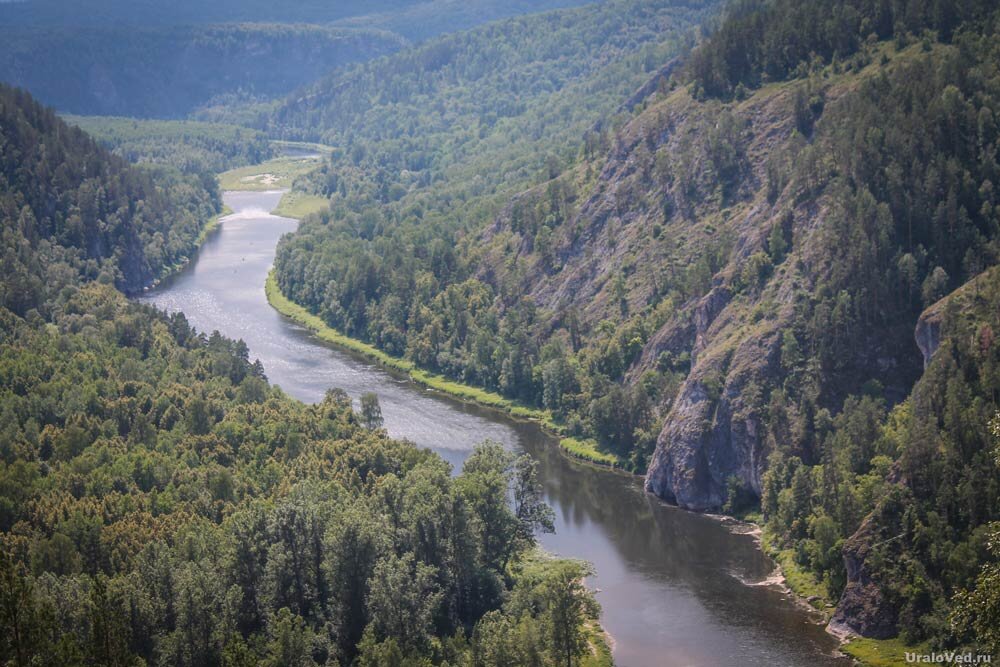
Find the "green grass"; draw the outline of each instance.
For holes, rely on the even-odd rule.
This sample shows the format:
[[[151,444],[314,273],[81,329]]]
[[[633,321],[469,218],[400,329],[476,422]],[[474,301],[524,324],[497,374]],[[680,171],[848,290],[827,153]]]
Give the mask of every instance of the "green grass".
[[[761,545],[764,551],[777,562],[788,586],[793,592],[805,599],[815,596],[820,599],[810,604],[819,611],[829,620],[832,614],[832,608],[826,606],[830,603],[825,585],[795,561],[793,551],[789,549],[780,549],[771,534],[766,529],[762,536]],[[843,644],[841,650],[862,665],[869,667],[897,667],[908,664],[905,660],[905,652],[928,653],[930,649],[923,645],[913,646],[907,645],[900,638],[881,640],[855,637]]]
[[[598,450],[597,443],[593,440],[580,440],[575,438],[567,437],[561,439],[559,443],[561,449],[575,457],[599,464],[613,467],[617,467],[619,464],[618,458],[611,454]]]
[[[201,230],[195,241],[195,245],[196,249],[201,247],[207,239],[209,235],[219,228],[222,218],[233,214],[233,210],[227,206],[224,205],[222,211],[217,216],[206,223]]]
[[[921,654],[928,654],[930,650],[926,645],[908,646],[899,639],[879,640],[860,638],[854,638],[841,647],[842,651],[859,662],[870,667],[901,667],[908,664],[905,659],[905,653],[909,651]]]
[[[830,604],[829,595],[826,586],[811,573],[798,564],[795,560],[793,550],[780,548],[771,534],[765,528],[761,540],[761,547],[767,554],[777,562],[788,586],[794,593],[805,599],[812,597],[820,599],[809,604],[829,618],[831,609],[825,605]]]
[[[583,658],[580,663],[581,667],[614,667],[614,663],[611,649],[607,640],[607,635],[603,628],[596,622],[591,622],[586,625],[585,629],[588,648],[588,652]]]
[[[329,206],[329,200],[325,197],[310,194],[298,191],[292,190],[285,193],[278,205],[272,213],[280,216],[297,219],[301,219],[311,214],[321,212]]]
[[[310,172],[321,164],[323,158],[279,157],[260,164],[231,170],[218,175],[221,188],[226,191],[262,191],[284,189],[290,189],[295,179]]]
[[[383,366],[405,373],[414,381],[424,386],[451,396],[505,412],[517,418],[534,421],[554,435],[562,435],[562,429],[554,420],[552,414],[548,411],[521,405],[494,392],[461,383],[419,368],[411,361],[392,356],[367,343],[347,336],[330,327],[320,318],[289,299],[282,293],[272,270],[266,281],[265,290],[268,301],[277,311],[311,330],[320,339],[333,345],[359,354]],[[566,437],[559,442],[561,450],[581,460],[608,467],[621,467],[621,463],[615,456],[598,450],[594,441],[583,441]]]

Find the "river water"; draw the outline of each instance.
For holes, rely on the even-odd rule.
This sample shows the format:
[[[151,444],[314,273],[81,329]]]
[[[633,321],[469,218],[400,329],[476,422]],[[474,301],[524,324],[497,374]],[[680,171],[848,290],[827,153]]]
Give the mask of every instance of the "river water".
[[[541,536],[542,545],[551,553],[590,560],[598,574],[587,582],[598,590],[603,625],[614,638],[614,658],[620,667],[660,667],[769,665],[780,666],[846,665],[835,656],[836,643],[801,606],[767,581],[775,567],[748,535],[737,534],[716,519],[671,508],[644,492],[638,479],[569,461],[557,451],[555,443],[536,426],[438,394],[350,354],[327,346],[268,306],[263,287],[280,236],[294,230],[298,222],[268,214],[278,203],[281,192],[230,192],[224,202],[234,210],[187,268],[142,298],[168,311],[182,310],[197,329],[245,340],[253,357],[262,360],[269,380],[300,401],[319,402],[328,388],[341,387],[356,400],[365,391],[377,392],[389,434],[434,449],[458,468],[472,446],[488,438],[536,456],[547,500],[556,511],[556,534]]]

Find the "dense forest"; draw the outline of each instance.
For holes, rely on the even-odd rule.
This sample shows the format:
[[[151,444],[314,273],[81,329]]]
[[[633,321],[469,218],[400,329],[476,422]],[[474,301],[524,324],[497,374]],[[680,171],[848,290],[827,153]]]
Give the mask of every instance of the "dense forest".
[[[486,442],[456,475],[441,458],[386,436],[373,394],[356,414],[347,395],[333,389],[318,406],[302,406],[271,386],[244,343],[193,330],[182,315],[166,316],[126,299],[187,260],[222,203],[212,172],[269,158],[273,138],[334,145],[323,167],[298,179],[295,188],[329,200],[329,210],[310,216],[278,248],[274,274],[279,290],[338,330],[429,371],[494,392],[541,412],[571,450],[646,476],[646,489],[685,508],[749,516],[763,523],[765,543],[838,631],[928,647],[1000,652],[1000,275],[1000,11],[992,0],[735,0],[724,9],[712,0],[617,0],[516,18],[441,37],[435,35],[500,17],[579,4],[573,0],[384,2],[190,3],[34,0],[0,4],[0,72],[65,110],[221,120],[213,123],[72,117],[73,128],[18,88],[0,86],[0,215],[4,219],[0,299],[0,663],[19,665],[579,665],[600,661],[596,603],[582,583],[589,568],[535,551],[535,533],[553,528],[530,460]]]
[[[68,5],[60,0],[30,0],[25,2],[0,3],[0,24],[23,26],[103,27],[108,26],[183,26],[243,22],[331,24],[331,23],[361,25],[388,29],[412,39],[463,29],[481,22],[553,8],[582,4],[579,0],[473,0],[339,0],[293,0],[277,3],[260,0],[222,0],[208,4],[195,0],[164,2],[160,0],[81,0]]]
[[[0,305],[22,316],[33,310],[44,312],[50,302],[64,287],[86,279],[112,284],[129,294],[145,288],[166,269],[183,262],[193,253],[200,229],[221,210],[221,197],[214,179],[206,174],[185,174],[168,167],[137,169],[109,153],[78,128],[68,126],[50,110],[39,105],[24,91],[0,85],[0,207],[5,223],[3,229],[3,272]]]
[[[533,550],[535,530],[552,530],[552,512],[541,500],[533,462],[487,442],[470,455],[457,477],[439,456],[385,436],[375,398],[366,396],[363,416],[354,414],[349,397],[334,389],[319,405],[305,406],[269,385],[259,362],[251,362],[245,343],[193,331],[182,314],[167,315],[130,301],[112,286],[129,287],[170,266],[173,257],[162,252],[165,236],[189,245],[200,228],[177,222],[217,207],[217,193],[192,183],[163,171],[152,186],[149,173],[128,165],[18,89],[0,88],[0,181],[5,251],[0,278],[0,563],[0,662],[6,665],[275,665],[577,665],[591,662],[596,603],[581,582],[589,570],[581,563],[550,559]]]
[[[62,116],[67,123],[79,127],[115,154],[133,163],[170,165],[188,173],[205,172],[215,174],[239,167],[261,163],[275,156],[275,152],[267,136],[260,132],[237,126],[182,120],[140,120],[132,117]]]
[[[474,254],[463,257],[455,250],[461,239],[489,222],[518,188],[556,176],[583,151],[594,153],[609,146],[613,123],[604,117],[627,114],[621,103],[683,45],[687,27],[711,11],[711,5],[676,6],[667,2],[627,1],[514,20],[432,42],[376,62],[343,71],[293,97],[264,122],[269,131],[291,137],[323,139],[342,148],[304,185],[331,197],[331,212],[303,223],[298,233],[280,245],[276,262],[278,283],[287,295],[318,313],[332,326],[433,370],[534,403],[542,369],[532,369],[534,310],[529,302],[503,304],[494,286],[477,278]],[[572,194],[555,181],[550,198],[560,208]],[[554,210],[549,225],[566,210]]]
[[[280,96],[323,75],[335,67],[396,51],[405,42],[401,37],[377,30],[332,28],[325,26],[265,24],[225,24],[221,25],[152,27],[145,26],[76,28],[22,27],[6,26],[0,29],[0,71],[5,82],[30,89],[37,98],[64,113],[162,118],[182,118],[217,99],[260,100]]]
[[[568,116],[532,125],[534,102],[511,108],[511,97],[491,98],[489,72],[448,39],[339,73],[285,104],[262,125],[272,132],[325,140],[344,146],[311,185],[331,198],[331,213],[309,220],[278,249],[280,289],[340,330],[441,373],[550,411],[562,430],[617,456],[622,466],[645,472],[649,489],[686,507],[744,512],[759,506],[771,540],[838,606],[833,623],[862,635],[997,649],[995,633],[983,632],[997,616],[992,523],[1000,519],[1000,475],[990,423],[998,409],[995,344],[998,277],[983,271],[996,263],[1000,230],[996,197],[1000,80],[996,8],[990,2],[806,2],[739,2],[680,66],[667,50],[643,52],[646,83],[632,99],[625,92],[571,142],[553,128]],[[512,179],[513,161],[490,141],[532,132],[534,167]],[[501,49],[495,35],[480,51],[485,63],[532,52],[531,42]],[[530,91],[560,75],[522,77],[508,64],[503,90]],[[610,3],[621,17],[652,11],[655,3]],[[559,30],[549,27],[539,48],[560,49]],[[449,127],[423,119],[420,109],[437,109]]]
[[[29,89],[37,98],[64,113],[182,119],[204,106],[251,108],[252,103],[267,103],[315,80],[344,65],[392,53],[412,41],[421,40],[508,17],[583,4],[582,0],[457,0],[357,2],[314,2],[305,0],[290,3],[224,2],[220,3],[98,0],[70,3],[33,0],[25,2],[0,2],[0,80]]]

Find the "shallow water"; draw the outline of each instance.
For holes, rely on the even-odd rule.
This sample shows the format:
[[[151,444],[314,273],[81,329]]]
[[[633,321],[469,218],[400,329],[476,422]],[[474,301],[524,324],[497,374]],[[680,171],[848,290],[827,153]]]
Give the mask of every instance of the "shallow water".
[[[598,590],[603,625],[614,638],[616,663],[623,667],[671,667],[733,665],[811,666],[848,664],[833,657],[837,644],[801,606],[773,585],[758,585],[773,574],[774,564],[758,550],[751,536],[736,534],[716,519],[678,510],[643,492],[639,479],[568,461],[539,427],[437,394],[348,353],[327,346],[268,306],[263,287],[280,236],[294,230],[298,222],[270,215],[282,193],[226,193],[225,202],[237,213],[227,218],[187,268],[142,298],[169,311],[183,310],[195,328],[243,339],[264,365],[269,379],[297,399],[315,403],[332,387],[342,388],[356,400],[365,391],[377,392],[389,434],[434,449],[458,468],[473,445],[488,438],[536,456],[547,499],[557,514],[556,534],[542,536],[541,543],[550,552],[591,561],[598,573],[587,582]]]

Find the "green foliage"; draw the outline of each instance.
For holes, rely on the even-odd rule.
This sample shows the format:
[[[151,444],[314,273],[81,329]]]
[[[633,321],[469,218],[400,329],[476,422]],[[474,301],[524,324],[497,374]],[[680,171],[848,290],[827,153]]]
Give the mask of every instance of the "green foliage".
[[[366,428],[373,430],[383,427],[384,422],[381,409],[377,395],[371,392],[366,392],[361,397],[361,419]]]
[[[327,166],[309,178],[316,190],[331,197],[331,210],[309,219],[280,245],[275,267],[279,291],[338,331],[427,370],[534,408],[546,408],[561,422],[604,420],[615,409],[608,379],[619,379],[648,336],[644,313],[634,313],[620,292],[617,307],[630,322],[585,352],[568,339],[541,345],[535,333],[548,328],[554,316],[515,296],[521,286],[515,271],[503,282],[481,274],[475,240],[482,226],[499,212],[508,194],[542,180],[546,184],[511,207],[512,224],[551,264],[557,261],[547,247],[551,232],[570,217],[579,192],[576,177],[564,168],[580,150],[598,151],[608,147],[610,132],[592,128],[648,77],[649,67],[677,51],[682,30],[706,11],[698,4],[680,8],[665,2],[626,1],[524,18],[437,40],[379,61],[341,70],[265,117],[263,128],[284,136],[322,140],[338,147]],[[599,438],[601,446],[626,455],[639,440],[635,429],[650,427],[647,390],[631,393],[630,423],[610,426]],[[730,158],[725,131],[718,142],[720,164]]]
[[[13,27],[6,23],[0,33],[0,69],[9,83],[29,89],[38,99],[67,113],[108,116],[135,116],[145,118],[183,118],[201,106],[278,97],[319,78],[335,67],[390,53],[402,47],[404,39],[382,31],[336,28],[325,25],[288,25],[260,23],[206,25],[176,24],[156,27],[145,21],[138,25],[124,26],[112,22],[91,28]]]
[[[476,627],[472,637],[472,653],[474,664],[504,666],[549,664],[564,667],[578,666],[592,649],[586,625],[599,615],[599,606],[583,585],[583,579],[591,573],[589,567],[578,562],[566,561],[555,563],[536,560],[526,563],[519,575],[519,580],[501,614],[494,612],[486,615]]]
[[[989,547],[994,561],[984,565],[977,577],[972,591],[962,591],[956,597],[956,604],[951,619],[956,631],[964,641],[989,655],[996,655],[1000,650],[1000,565],[996,562],[1000,557],[1000,529],[994,527]]]
[[[535,530],[552,530],[552,511],[543,503],[533,463],[490,444],[475,451],[457,478],[439,456],[365,427],[345,393],[332,389],[317,406],[297,403],[269,384],[243,342],[195,332],[182,314],[168,315],[131,301],[96,276],[97,261],[48,266],[62,280],[32,301],[24,315],[0,306],[0,660],[1,664],[135,667],[151,664],[203,667],[249,665],[309,667],[338,664],[469,664],[472,651],[466,640],[486,613],[512,615],[504,606],[524,585],[519,567],[535,545]],[[5,243],[42,276],[43,260],[81,255],[101,243],[107,267],[128,257],[136,237],[123,233],[150,224],[131,209],[97,208],[95,227],[116,232],[97,240],[64,235],[60,211],[102,203],[99,189],[159,197],[134,170],[16,91],[4,89],[2,189]],[[573,612],[592,604],[578,577],[562,577],[563,564],[556,560],[532,572],[547,584],[536,609],[517,608],[517,621],[534,624],[559,608],[560,634],[545,635],[536,646],[540,656],[565,656],[572,621],[592,623],[595,617]],[[43,225],[25,225],[8,216],[56,193]],[[2,285],[19,284],[18,263],[5,261]],[[76,172],[85,172],[94,187],[81,199]],[[364,419],[373,428],[380,418],[369,396]],[[50,181],[45,178],[48,156],[60,163]]]
[[[730,97],[739,85],[753,89],[768,81],[781,80],[808,72],[810,68],[849,58],[860,52],[869,40],[907,39],[932,29],[942,41],[949,41],[963,23],[988,17],[992,8],[991,3],[980,0],[959,0],[952,2],[936,2],[932,0],[903,0],[896,2],[876,0],[821,0],[805,3],[794,0],[739,0],[728,8],[726,18],[708,41],[693,51],[687,73],[699,90],[707,95]],[[811,123],[807,121],[798,125],[807,134]]]
[[[93,116],[63,116],[65,121],[82,129],[115,154],[133,163],[165,164],[190,173],[208,172],[214,174],[238,167],[256,164],[271,159],[275,151],[263,133],[235,126],[189,121],[160,121],[129,118]]]
[[[321,0],[293,0],[279,4],[262,0],[223,0],[206,5],[198,0],[183,0],[167,3],[156,0],[84,0],[70,5],[54,0],[34,0],[28,5],[0,5],[0,23],[12,25],[48,25],[66,27],[119,25],[161,26],[246,23],[331,24],[345,28],[367,28],[396,33],[416,42],[440,34],[461,30],[489,21],[511,16],[582,4],[577,0],[467,0],[459,5],[451,0],[340,0],[336,2]]]
[[[22,316],[32,309],[43,310],[47,300],[78,280],[87,279],[113,283],[129,293],[141,290],[169,268],[179,264],[193,253],[201,228],[221,210],[221,198],[213,179],[207,175],[185,175],[165,167],[138,169],[113,156],[78,129],[69,126],[22,91],[0,85],[0,176],[3,186],[0,196],[0,215],[4,216],[2,282],[0,286],[0,304]]]

